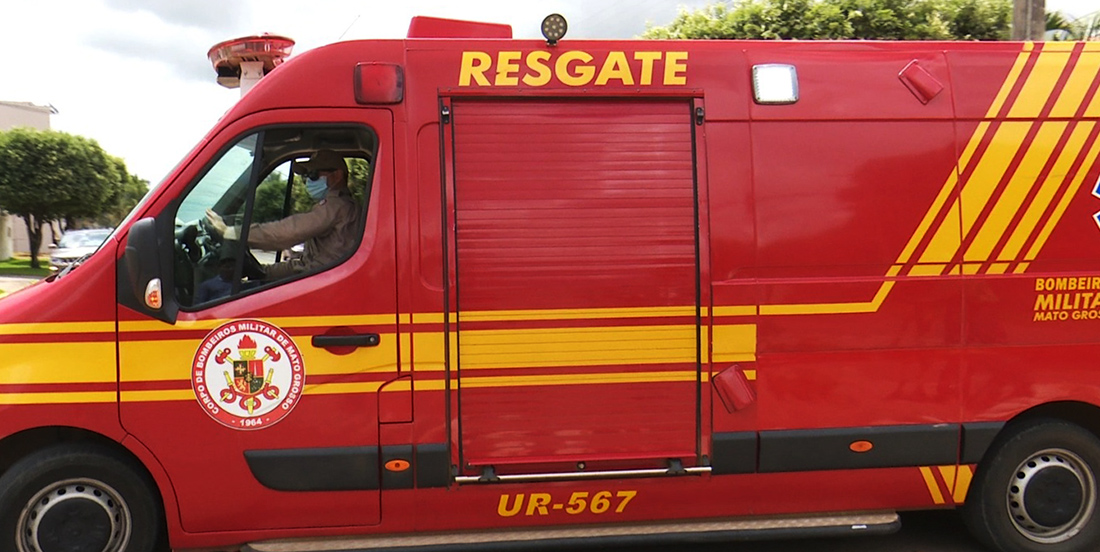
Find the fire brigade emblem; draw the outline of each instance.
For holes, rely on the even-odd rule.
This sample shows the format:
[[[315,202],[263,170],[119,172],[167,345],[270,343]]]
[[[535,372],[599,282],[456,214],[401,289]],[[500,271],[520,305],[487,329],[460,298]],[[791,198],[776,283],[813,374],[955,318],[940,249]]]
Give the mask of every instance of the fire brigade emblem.
[[[193,362],[192,386],[199,403],[212,418],[225,426],[236,429],[261,429],[277,423],[292,410],[300,398],[305,377],[300,351],[287,333],[281,329],[266,322],[257,320],[240,320],[224,324],[209,333],[200,345]]]

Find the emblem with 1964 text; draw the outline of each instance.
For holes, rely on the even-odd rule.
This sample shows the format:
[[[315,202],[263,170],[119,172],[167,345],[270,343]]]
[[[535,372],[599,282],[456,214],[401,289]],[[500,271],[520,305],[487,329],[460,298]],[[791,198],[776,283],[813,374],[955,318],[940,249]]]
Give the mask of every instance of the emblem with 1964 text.
[[[300,350],[288,334],[280,328],[260,320],[238,320],[223,324],[209,333],[203,340],[195,354],[192,369],[192,386],[200,406],[216,421],[230,428],[246,430],[261,429],[273,425],[288,415],[300,399],[305,376]]]

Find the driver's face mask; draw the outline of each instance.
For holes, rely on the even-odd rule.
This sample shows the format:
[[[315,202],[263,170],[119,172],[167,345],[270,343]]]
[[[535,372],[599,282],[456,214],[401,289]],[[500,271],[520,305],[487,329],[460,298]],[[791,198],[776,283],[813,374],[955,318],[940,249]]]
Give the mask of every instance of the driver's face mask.
[[[327,190],[328,184],[326,175],[313,178],[317,174],[313,172],[307,180],[305,184],[307,192],[314,200],[318,201],[324,198]]]

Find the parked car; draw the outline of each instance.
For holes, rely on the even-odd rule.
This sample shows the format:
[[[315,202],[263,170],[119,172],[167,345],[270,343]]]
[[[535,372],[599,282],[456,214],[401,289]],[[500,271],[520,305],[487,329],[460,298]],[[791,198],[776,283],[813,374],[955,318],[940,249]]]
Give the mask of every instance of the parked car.
[[[94,229],[71,230],[66,232],[57,245],[50,244],[50,269],[54,271],[60,270],[83,257],[97,250],[98,248],[110,234],[111,229]]]

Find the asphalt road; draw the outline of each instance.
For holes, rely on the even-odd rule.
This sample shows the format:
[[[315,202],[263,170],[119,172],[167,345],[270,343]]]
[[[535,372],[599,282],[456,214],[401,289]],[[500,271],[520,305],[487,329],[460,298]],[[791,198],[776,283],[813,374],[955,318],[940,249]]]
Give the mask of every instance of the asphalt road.
[[[893,535],[791,540],[718,542],[702,544],[683,544],[637,547],[588,547],[574,549],[578,551],[599,550],[605,552],[991,552],[971,538],[957,513],[952,511],[905,513],[901,515],[902,529]]]

